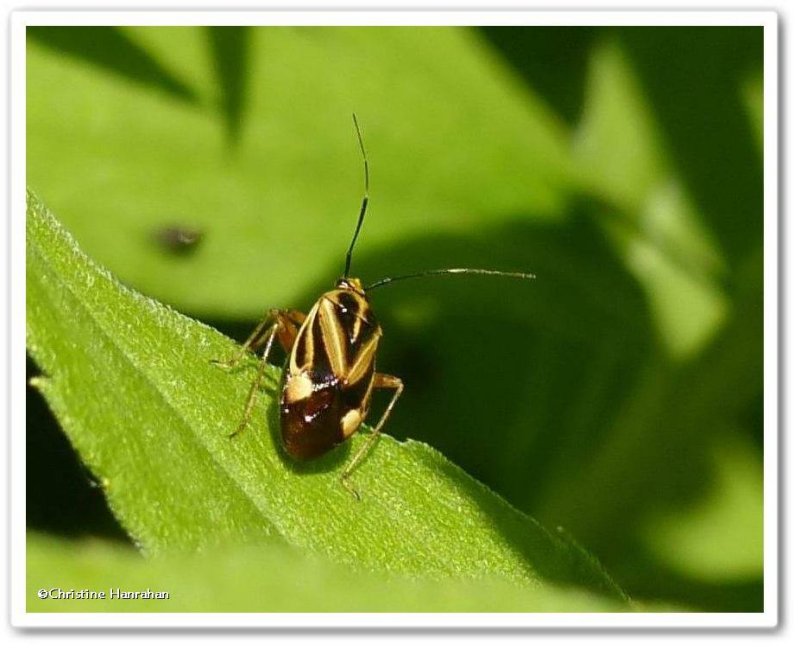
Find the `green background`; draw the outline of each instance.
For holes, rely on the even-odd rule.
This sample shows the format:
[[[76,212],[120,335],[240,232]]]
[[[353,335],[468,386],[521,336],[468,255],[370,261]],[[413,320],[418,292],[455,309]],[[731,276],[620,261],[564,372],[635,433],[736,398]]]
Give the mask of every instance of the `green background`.
[[[28,28],[27,71],[28,183],[93,259],[110,269],[121,282],[241,340],[269,306],[307,308],[339,275],[363,188],[362,170],[349,113],[358,112],[371,165],[371,204],[351,270],[366,281],[446,265],[534,271],[533,284],[484,278],[429,279],[376,291],[372,303],[385,331],[379,368],[402,377],[407,387],[385,431],[396,437],[422,440],[549,529],[563,528],[594,556],[633,599],[691,610],[762,610],[763,293],[762,32],[761,28]],[[31,389],[28,402],[28,527],[53,536],[127,538],[40,398]],[[35,536],[39,566],[76,553]],[[165,228],[188,228],[202,235],[193,247],[168,242]],[[530,601],[508,608],[537,609]]]

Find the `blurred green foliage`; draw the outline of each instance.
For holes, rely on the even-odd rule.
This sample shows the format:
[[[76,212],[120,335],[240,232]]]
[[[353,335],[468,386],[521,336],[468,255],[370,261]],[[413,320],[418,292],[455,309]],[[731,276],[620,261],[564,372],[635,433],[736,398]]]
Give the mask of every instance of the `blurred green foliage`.
[[[634,598],[705,610],[762,610],[763,381],[762,30],[757,28],[330,28],[28,28],[28,182],[93,257],[135,288],[240,338],[270,305],[306,309],[339,273],[361,194],[361,170],[349,113],[360,114],[372,170],[372,202],[352,270],[366,280],[433,267],[470,265],[536,272],[533,285],[478,278],[408,282],[374,293],[374,306],[386,332],[379,360],[382,370],[403,376],[407,389],[386,430],[397,437],[421,439],[551,529],[560,525],[587,547]],[[28,506],[30,527],[62,534],[116,533],[85,478],[44,412],[28,421]],[[159,233],[176,226],[203,232],[201,243],[182,255],[160,243]],[[31,395],[29,413],[42,408]]]
[[[621,601],[580,590],[541,584],[534,589],[495,578],[414,579],[388,571],[356,571],[303,554],[281,545],[269,544],[239,548],[234,552],[216,552],[211,556],[200,554],[145,560],[129,548],[96,540],[80,543],[59,542],[52,538],[33,535],[28,539],[28,584],[53,584],[55,574],[62,590],[106,592],[106,600],[38,599],[37,588],[30,586],[27,609],[42,612],[304,612],[517,612],[548,610],[552,612],[625,612],[630,609]],[[108,599],[111,589],[126,591],[167,591],[170,599]],[[65,555],[72,559],[64,563]]]

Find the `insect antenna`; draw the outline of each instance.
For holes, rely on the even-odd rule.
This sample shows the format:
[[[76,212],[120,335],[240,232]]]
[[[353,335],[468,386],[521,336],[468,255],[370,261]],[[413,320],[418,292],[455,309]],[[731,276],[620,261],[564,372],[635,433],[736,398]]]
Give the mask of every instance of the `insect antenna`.
[[[366,286],[364,290],[367,291],[398,281],[437,275],[457,275],[461,274],[480,275],[489,275],[507,277],[517,279],[532,280],[536,279],[536,275],[531,273],[519,272],[512,272],[486,269],[466,268],[449,268],[445,269],[437,269],[424,271],[407,275],[383,278]]]
[[[362,136],[355,112],[352,116],[356,131],[364,165],[364,170],[365,188],[357,223],[353,237],[346,255],[345,266],[343,276],[348,278],[353,250],[356,242],[367,210],[369,189],[369,168]]]

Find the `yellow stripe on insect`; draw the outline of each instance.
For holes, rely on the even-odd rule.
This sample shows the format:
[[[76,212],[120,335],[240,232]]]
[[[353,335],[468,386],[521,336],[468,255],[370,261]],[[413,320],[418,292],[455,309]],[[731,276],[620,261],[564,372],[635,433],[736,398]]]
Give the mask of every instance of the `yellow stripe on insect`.
[[[361,380],[372,367],[380,338],[380,334],[376,332],[361,348],[352,365],[346,379],[347,383],[352,385]]]
[[[335,376],[344,377],[347,372],[346,338],[341,326],[334,303],[323,298],[319,303],[320,327],[325,348],[331,368]]]

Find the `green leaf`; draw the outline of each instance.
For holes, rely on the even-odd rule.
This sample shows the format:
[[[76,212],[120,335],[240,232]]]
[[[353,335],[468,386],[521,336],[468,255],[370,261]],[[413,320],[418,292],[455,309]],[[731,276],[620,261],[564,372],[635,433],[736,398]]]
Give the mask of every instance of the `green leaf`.
[[[226,544],[283,543],[359,568],[383,570],[406,576],[481,578],[489,576],[531,586],[549,582],[587,587],[623,603],[626,599],[597,562],[564,534],[553,534],[516,510],[427,445],[412,441],[401,443],[385,436],[353,477],[363,497],[359,503],[338,484],[342,465],[364,440],[362,435],[319,460],[299,466],[284,459],[275,441],[274,416],[277,368],[269,368],[269,387],[258,396],[256,415],[241,436],[229,440],[253,377],[252,368],[227,373],[208,361],[231,356],[235,343],[213,330],[124,287],[89,259],[36,197],[29,193],[27,259],[28,349],[46,376],[35,380],[80,456],[96,477],[119,521],[148,554],[212,548]]]
[[[448,579],[410,578],[383,572],[356,571],[276,545],[229,548],[209,554],[146,560],[127,548],[98,541],[71,543],[33,534],[28,540],[27,565],[27,611],[32,612],[431,612],[623,612],[629,608],[615,598],[603,597],[572,588],[563,588],[544,583],[534,589],[490,577],[480,579],[458,578]],[[40,588],[52,588],[56,584],[63,590],[104,592],[107,599],[41,599],[36,595]],[[169,599],[122,599],[111,590],[129,592],[167,592]]]
[[[667,152],[652,109],[640,87],[628,56],[616,40],[612,39],[597,46],[590,71],[585,114],[578,131],[576,155],[584,170],[585,182],[591,191],[614,206],[612,215],[606,210],[600,221],[619,251],[619,256],[642,285],[665,348],[676,359],[685,360],[703,349],[724,324],[730,306],[719,281],[724,264],[712,238],[702,226],[700,216],[669,163]]]

